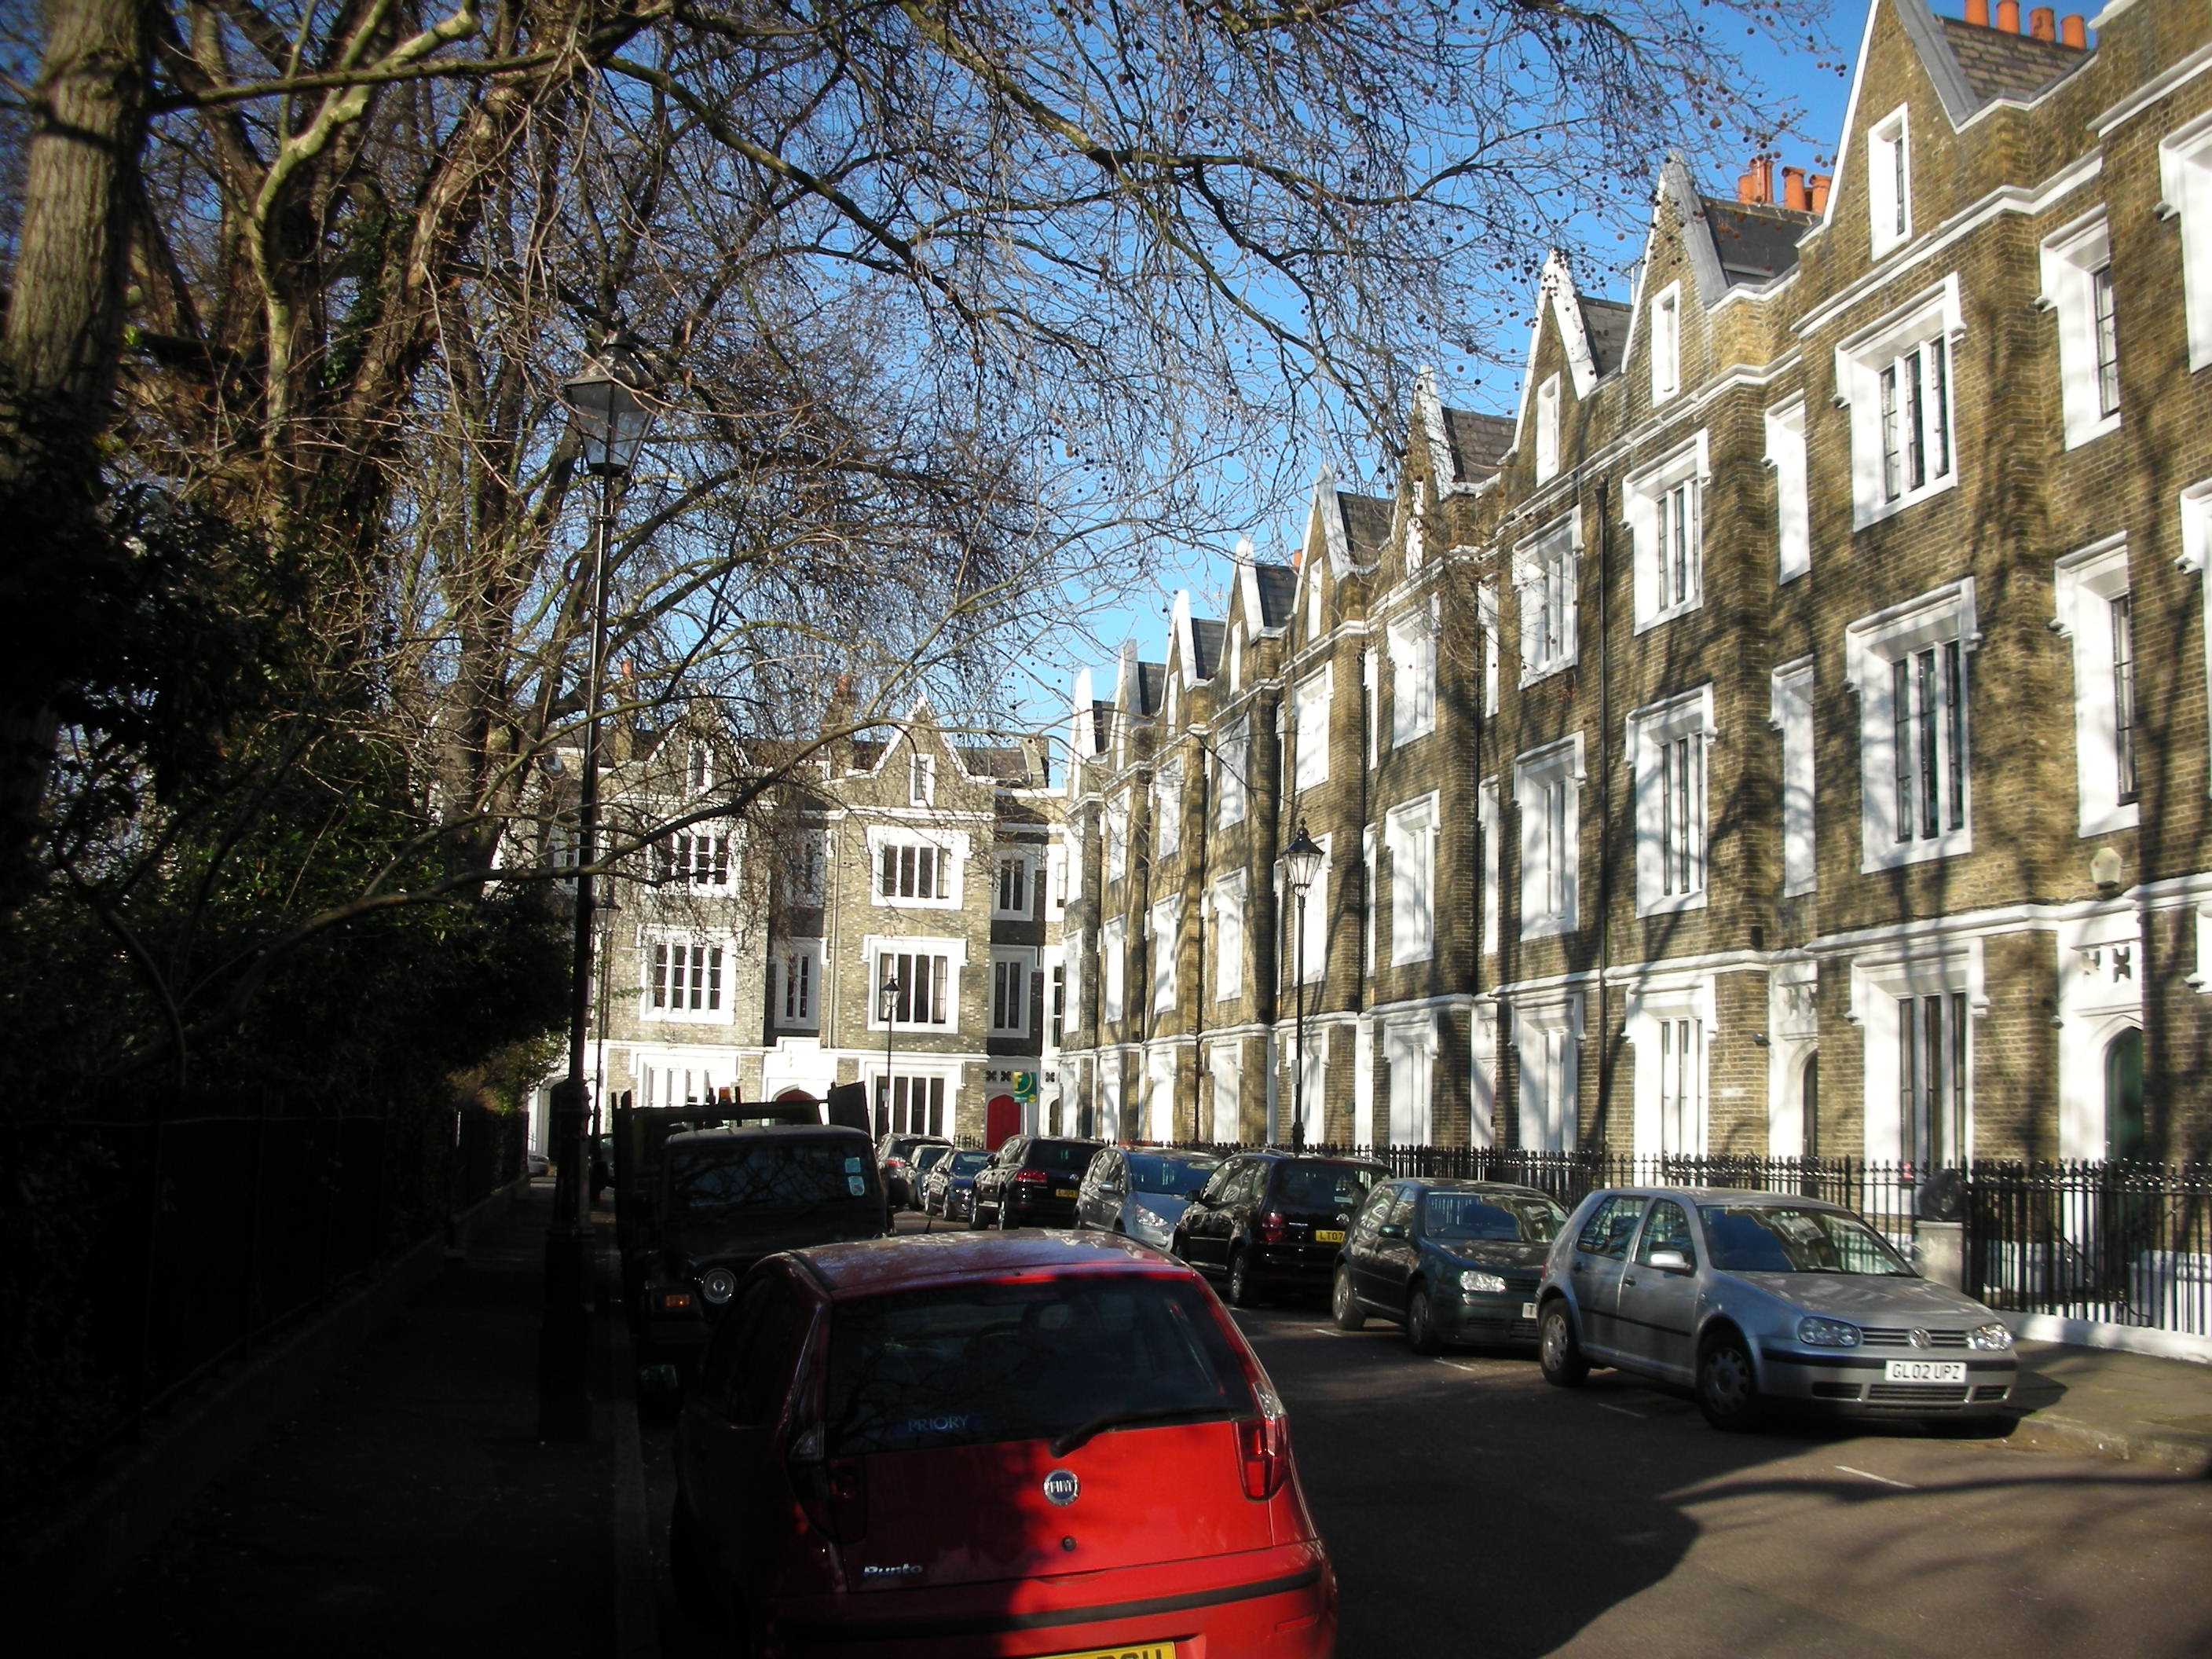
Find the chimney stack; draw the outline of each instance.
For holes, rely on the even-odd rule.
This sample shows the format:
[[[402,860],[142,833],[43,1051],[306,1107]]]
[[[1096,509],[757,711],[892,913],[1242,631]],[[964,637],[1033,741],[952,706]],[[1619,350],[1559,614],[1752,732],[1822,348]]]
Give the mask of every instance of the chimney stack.
[[[1783,194],[1780,204],[1788,209],[1799,211],[1808,210],[1808,195],[1805,168],[1786,166],[1782,169]]]
[[[2020,10],[2018,0],[1998,0],[1996,15],[1996,28],[2008,33],[2020,33]]]
[[[1972,25],[1987,27],[1990,23],[1989,0],[1966,0],[1964,21]]]
[[[1737,184],[1737,200],[1741,204],[1770,204],[1773,199],[1773,156],[1761,154],[1752,158],[1748,170],[1740,176]]]
[[[2086,28],[2083,17],[2079,14],[2069,14],[2063,18],[2060,27],[2060,39],[2064,45],[2078,50],[2087,50]]]
[[[2056,11],[2051,7],[2036,7],[2030,13],[2030,33],[2034,39],[2046,42],[2053,42],[2056,39]]]

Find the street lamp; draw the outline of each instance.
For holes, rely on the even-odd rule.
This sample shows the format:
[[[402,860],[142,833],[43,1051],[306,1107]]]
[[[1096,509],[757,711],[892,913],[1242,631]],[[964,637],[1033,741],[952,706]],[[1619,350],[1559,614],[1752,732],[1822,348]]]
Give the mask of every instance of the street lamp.
[[[1301,819],[1293,839],[1282,854],[1286,876],[1296,898],[1297,934],[1296,954],[1297,1000],[1293,1087],[1294,1108],[1292,1141],[1294,1153],[1304,1150],[1304,1040],[1305,1020],[1305,976],[1304,957],[1306,932],[1305,910],[1308,890],[1318,874],[1326,854],[1312,839]]]
[[[892,1074],[895,1022],[899,990],[896,976],[886,975],[879,994],[879,1007],[886,1034],[886,1054],[882,1105],[878,1123],[878,1136],[890,1132],[892,1103]]]
[[[579,784],[568,1073],[554,1090],[552,1140],[560,1155],[552,1220],[545,1243],[546,1305],[539,1352],[539,1435],[547,1441],[580,1441],[589,1438],[587,1281],[590,1254],[590,1086],[586,1080],[586,1051],[591,1013],[599,776],[600,696],[605,663],[607,599],[611,533],[619,489],[634,467],[649,428],[650,413],[639,392],[649,381],[641,364],[617,337],[609,337],[597,357],[561,390],[586,470],[600,480],[589,585],[590,616],[584,695],[585,739]]]

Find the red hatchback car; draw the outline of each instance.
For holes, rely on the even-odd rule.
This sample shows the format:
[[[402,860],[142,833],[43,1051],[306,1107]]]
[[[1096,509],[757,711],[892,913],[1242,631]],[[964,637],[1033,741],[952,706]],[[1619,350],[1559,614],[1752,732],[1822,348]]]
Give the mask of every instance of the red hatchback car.
[[[1033,1659],[1308,1659],[1333,1652],[1337,1614],[1334,1573],[1297,1481],[1283,1408],[1258,1360],[1202,1279],[1149,1248],[1112,1236],[1026,1232],[911,1236],[793,1251],[761,1262],[718,1330],[678,1428],[670,1562],[684,1604],[755,1659],[852,1655],[879,1659],[994,1656]]]

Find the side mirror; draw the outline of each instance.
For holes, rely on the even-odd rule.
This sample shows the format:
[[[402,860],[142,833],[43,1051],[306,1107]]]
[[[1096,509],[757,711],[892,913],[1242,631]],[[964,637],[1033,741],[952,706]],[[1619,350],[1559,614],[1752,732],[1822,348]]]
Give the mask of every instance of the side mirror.
[[[1662,1249],[1653,1251],[1647,1264],[1657,1271],[1676,1273],[1687,1273],[1693,1270],[1693,1263],[1683,1251],[1673,1249]]]
[[[1407,1237],[1407,1228],[1401,1224],[1384,1224],[1377,1228],[1377,1237],[1385,1238],[1401,1239]]]

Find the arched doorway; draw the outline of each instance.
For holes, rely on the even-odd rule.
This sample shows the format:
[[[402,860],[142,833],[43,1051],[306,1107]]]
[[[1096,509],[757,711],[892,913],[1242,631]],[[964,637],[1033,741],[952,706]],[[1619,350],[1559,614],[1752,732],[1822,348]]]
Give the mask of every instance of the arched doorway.
[[[783,1091],[775,1097],[776,1102],[806,1102],[813,1100],[815,1097],[808,1090],[794,1086]]]
[[[2108,1159],[2134,1159],[2144,1158],[2147,1140],[2142,1086],[2142,1032],[2130,1026],[2116,1036],[2106,1048],[2105,1057],[2105,1102],[2106,1155]]]

